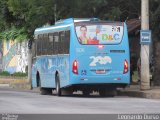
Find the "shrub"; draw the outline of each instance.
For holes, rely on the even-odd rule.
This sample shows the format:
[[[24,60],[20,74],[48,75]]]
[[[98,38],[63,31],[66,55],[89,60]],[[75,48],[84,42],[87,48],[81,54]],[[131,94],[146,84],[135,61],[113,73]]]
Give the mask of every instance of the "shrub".
[[[3,76],[10,76],[10,73],[7,71],[2,71],[1,73],[0,71],[0,75]]]
[[[26,77],[27,75],[27,73],[17,72],[16,72],[12,74],[11,74],[7,71],[2,71],[1,73],[0,71],[0,76],[7,76],[20,77]]]
[[[12,76],[19,77],[26,77],[27,75],[27,73],[17,72],[16,72],[12,74]]]

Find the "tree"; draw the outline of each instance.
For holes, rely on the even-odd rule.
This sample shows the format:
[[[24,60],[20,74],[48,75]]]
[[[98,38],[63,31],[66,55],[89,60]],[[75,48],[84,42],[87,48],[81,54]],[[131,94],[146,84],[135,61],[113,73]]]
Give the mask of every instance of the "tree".
[[[39,27],[47,23],[51,23],[54,17],[52,16],[54,15],[52,11],[54,10],[53,4],[53,0],[45,0],[47,1],[41,0],[8,0],[8,7],[10,12],[12,12],[12,15],[16,17],[16,20],[13,25],[17,27],[15,28],[19,28],[23,27],[28,35],[28,37],[31,37],[33,34],[35,28],[38,27]]]

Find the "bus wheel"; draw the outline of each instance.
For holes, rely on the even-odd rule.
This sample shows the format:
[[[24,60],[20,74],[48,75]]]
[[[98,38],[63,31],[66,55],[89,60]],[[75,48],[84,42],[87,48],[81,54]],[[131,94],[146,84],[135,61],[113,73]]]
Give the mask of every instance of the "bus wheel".
[[[56,82],[55,80],[56,84],[56,94],[57,96],[61,96],[61,92],[60,83],[59,74],[57,74],[56,77]]]

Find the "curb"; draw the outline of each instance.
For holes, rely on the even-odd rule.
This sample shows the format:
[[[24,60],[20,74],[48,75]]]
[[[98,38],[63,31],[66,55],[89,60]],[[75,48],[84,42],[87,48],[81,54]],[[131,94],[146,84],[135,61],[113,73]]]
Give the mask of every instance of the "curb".
[[[0,84],[0,87],[9,87],[9,84]]]
[[[30,84],[28,83],[12,83],[8,85],[10,86],[10,87],[14,89],[27,90],[31,90],[32,88]]]
[[[153,90],[152,92],[151,90],[145,91],[131,90],[122,90],[118,91],[118,95],[123,96],[123,95],[133,97],[145,98],[152,99],[160,99],[160,89],[157,89],[159,92]]]
[[[0,80],[0,84],[15,84],[18,83],[16,84],[26,83],[27,81],[27,79],[3,79],[5,80]]]
[[[24,90],[31,90],[31,86],[28,82],[26,78],[25,79],[23,78],[16,78],[18,79],[14,78],[14,79],[7,78],[5,79],[0,79],[0,83],[2,87],[3,86],[7,84],[8,84],[10,88]]]

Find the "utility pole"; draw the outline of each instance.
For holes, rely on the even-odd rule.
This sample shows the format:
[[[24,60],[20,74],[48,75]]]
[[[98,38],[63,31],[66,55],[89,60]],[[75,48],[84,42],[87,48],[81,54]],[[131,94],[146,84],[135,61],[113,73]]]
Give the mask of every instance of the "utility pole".
[[[140,55],[141,59],[141,90],[146,90],[150,89],[150,79],[149,64],[149,45],[147,44],[141,44],[141,51]],[[141,0],[141,30],[149,30],[149,0]]]

